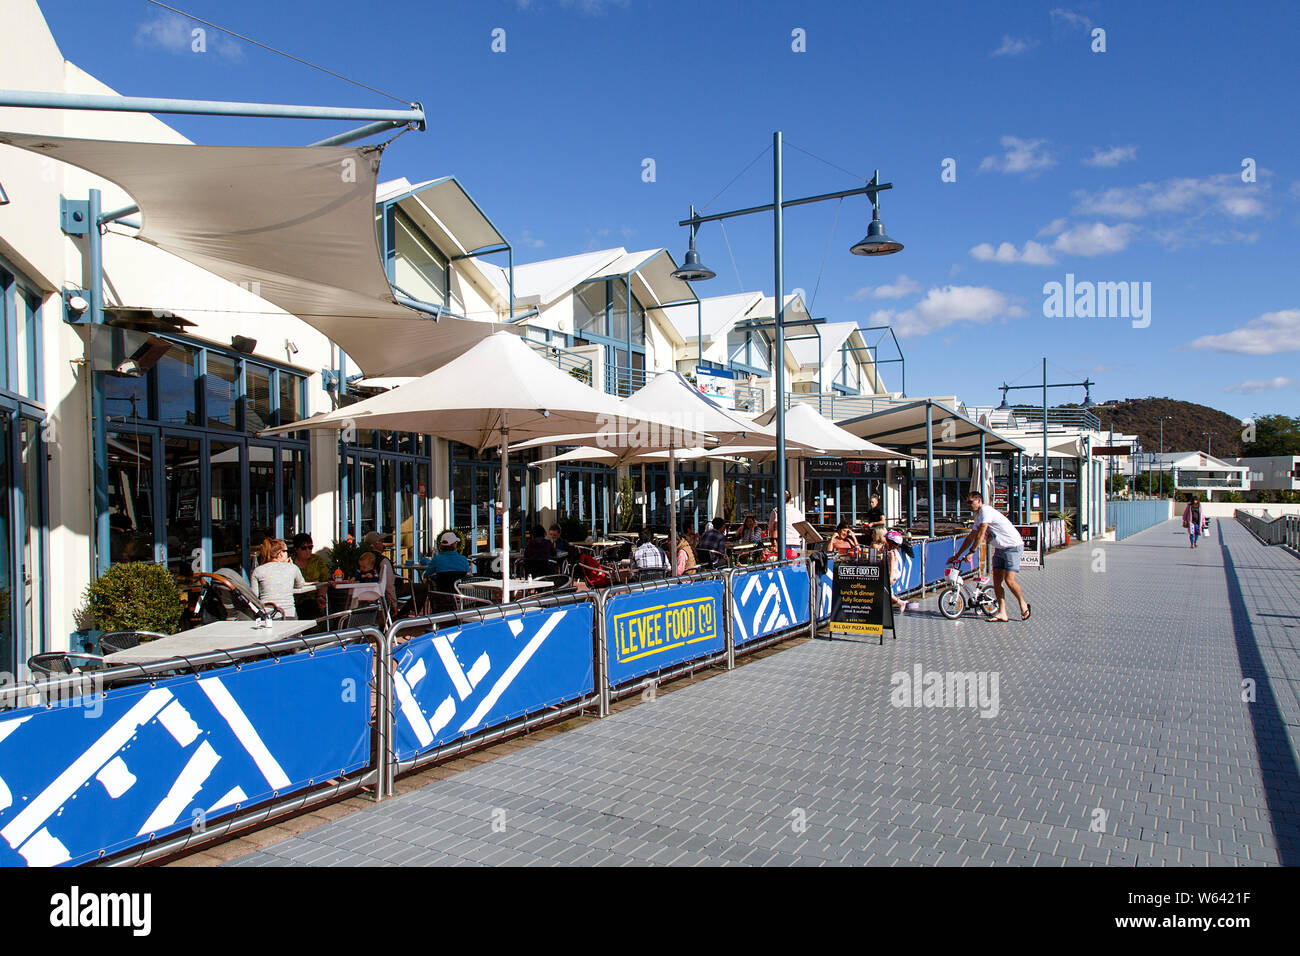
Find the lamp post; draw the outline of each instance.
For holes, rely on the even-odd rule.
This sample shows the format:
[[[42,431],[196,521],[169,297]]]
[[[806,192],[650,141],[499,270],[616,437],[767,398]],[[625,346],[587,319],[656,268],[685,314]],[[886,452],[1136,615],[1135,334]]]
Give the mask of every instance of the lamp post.
[[[1002,401],[998,408],[999,412],[1011,410],[1006,397],[1008,390],[1041,389],[1042,393],[1043,487],[1042,507],[1044,520],[1046,520],[1046,511],[1049,498],[1048,485],[1048,471],[1047,392],[1049,388],[1068,387],[1085,387],[1085,400],[1081,407],[1088,409],[1097,407],[1090,394],[1091,386],[1096,383],[1087,379],[1081,382],[1069,383],[1047,383],[1047,358],[1043,357],[1043,379],[1041,384],[1014,386],[1009,386],[1004,382],[1000,387],[1003,394]]]
[[[893,187],[891,183],[879,183],[879,170],[866,185],[854,189],[788,200],[783,198],[782,132],[773,133],[773,201],[767,204],[708,215],[697,215],[693,206],[689,217],[677,224],[690,227],[690,244],[682,267],[672,274],[676,278],[692,282],[713,278],[715,273],[703,266],[695,249],[695,237],[700,225],[761,212],[773,212],[773,235],[775,300],[774,335],[776,410],[775,414],[777,478],[776,498],[779,519],[777,523],[777,554],[784,557],[786,544],[784,512],[786,487],[785,452],[784,343],[784,212],[786,208],[865,194],[871,199],[873,215],[866,236],[849,249],[852,254],[864,256],[888,255],[900,251],[904,245],[886,235],[879,217],[878,193]]]

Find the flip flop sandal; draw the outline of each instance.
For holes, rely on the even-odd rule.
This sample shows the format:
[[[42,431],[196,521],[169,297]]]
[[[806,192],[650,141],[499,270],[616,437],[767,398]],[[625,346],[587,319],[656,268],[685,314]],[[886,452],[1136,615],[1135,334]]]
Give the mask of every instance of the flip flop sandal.
[[[1026,606],[1026,611],[1022,615],[1021,621],[1025,621],[1029,620],[1032,612],[1032,605],[1028,604]]]

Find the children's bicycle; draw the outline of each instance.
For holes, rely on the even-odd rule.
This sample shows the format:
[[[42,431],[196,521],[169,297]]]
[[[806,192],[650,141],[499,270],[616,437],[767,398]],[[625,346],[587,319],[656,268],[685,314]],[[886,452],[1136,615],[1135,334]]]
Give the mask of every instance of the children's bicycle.
[[[955,568],[949,568],[945,576],[947,585],[940,593],[938,599],[939,610],[947,619],[956,620],[969,610],[977,610],[983,613],[987,619],[997,616],[998,602],[989,578],[977,577],[969,580],[963,579],[959,570]]]

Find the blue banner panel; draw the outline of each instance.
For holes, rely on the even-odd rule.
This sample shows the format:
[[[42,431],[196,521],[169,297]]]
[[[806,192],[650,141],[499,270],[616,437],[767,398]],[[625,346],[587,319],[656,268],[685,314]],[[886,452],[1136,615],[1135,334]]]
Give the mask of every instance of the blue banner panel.
[[[677,584],[651,590],[618,595],[609,599],[605,604],[610,686],[616,686],[638,677],[657,672],[685,662],[725,651],[725,637],[722,617],[724,584],[720,578],[700,582]]]
[[[818,578],[818,621],[824,621],[829,619],[832,607],[834,556],[828,556],[827,571]]]
[[[948,569],[947,561],[955,555],[955,545],[952,538],[941,538],[925,542],[925,585],[929,586],[943,581]]]
[[[902,594],[919,589],[922,585],[922,549],[924,544],[916,541],[912,546],[915,552],[910,557],[900,549],[895,554],[895,558],[900,564],[900,576],[893,586],[893,593]]]
[[[544,711],[548,707],[584,698],[594,692],[594,604],[578,603],[544,610],[533,610],[511,617],[472,622],[414,638],[394,650],[395,750],[399,759],[409,759],[476,732]]]
[[[810,584],[807,568],[800,566],[788,566],[764,569],[760,566],[757,570],[738,572],[732,578],[732,606],[731,610],[734,642],[737,646],[807,623],[809,618]]]
[[[0,866],[80,864],[189,828],[199,832],[210,819],[364,768],[371,757],[371,685],[375,667],[373,646],[350,645],[220,668],[58,702],[52,708],[32,707],[0,714]]]

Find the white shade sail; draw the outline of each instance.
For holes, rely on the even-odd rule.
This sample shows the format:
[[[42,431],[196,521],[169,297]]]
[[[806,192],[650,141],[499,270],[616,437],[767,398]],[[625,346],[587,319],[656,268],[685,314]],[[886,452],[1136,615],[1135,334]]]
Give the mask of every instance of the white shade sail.
[[[787,456],[803,458],[828,456],[872,460],[914,460],[912,456],[880,446],[857,436],[834,424],[808,405],[800,403],[793,406],[786,411],[784,424],[787,442]],[[775,409],[770,409],[757,419],[769,424],[775,417]],[[806,451],[799,448],[800,443],[816,450]],[[792,438],[797,444],[793,447],[789,444]]]
[[[503,326],[445,317],[437,320],[397,304],[381,263],[375,227],[375,195],[380,153],[376,147],[256,147],[103,141],[0,132],[0,142],[74,165],[122,187],[140,207],[140,239],[248,289],[322,332],[341,347],[368,376],[420,375],[451,359]]]

